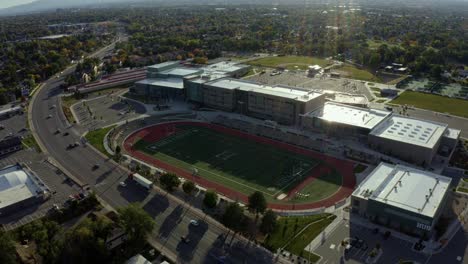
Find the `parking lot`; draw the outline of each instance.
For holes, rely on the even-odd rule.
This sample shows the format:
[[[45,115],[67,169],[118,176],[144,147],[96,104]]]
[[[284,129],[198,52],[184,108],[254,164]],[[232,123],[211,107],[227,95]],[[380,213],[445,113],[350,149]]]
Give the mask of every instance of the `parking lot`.
[[[9,230],[25,224],[42,217],[47,214],[54,204],[61,206],[63,205],[70,195],[79,193],[81,189],[67,178],[61,171],[52,164],[47,161],[47,157],[43,154],[37,152],[33,149],[23,149],[23,150],[1,157],[0,158],[0,168],[1,168],[18,163],[23,163],[27,166],[39,176],[43,182],[47,185],[51,192],[51,198],[42,203],[31,206],[15,213],[0,217],[0,225],[3,225],[4,229]]]
[[[80,124],[90,130],[92,130],[107,126],[124,120],[135,118],[146,112],[144,106],[132,101],[121,101],[121,98],[116,95],[110,95],[95,98],[90,100],[83,101],[74,105],[72,108]]]
[[[272,76],[272,70],[268,69],[263,74],[259,74],[248,77],[245,79],[248,80],[263,83],[269,85],[276,85],[280,84],[289,86],[298,87],[314,90],[324,90],[354,94],[361,94],[366,96],[369,100],[373,98],[372,94],[366,87],[364,82],[355,80],[335,78],[326,77],[314,78],[307,77],[305,71],[285,71]]]
[[[364,263],[372,250],[379,244],[383,252],[377,263],[390,263],[394,264],[401,260],[409,260],[416,261],[423,263],[428,256],[412,251],[412,243],[395,237],[391,235],[386,239],[380,230],[376,233],[374,229],[370,229],[356,224],[351,224],[347,221],[343,221],[341,225],[337,228],[323,244],[317,248],[316,253],[323,257],[320,263]],[[344,253],[345,249],[341,244],[342,240],[353,242],[354,246],[351,246],[346,255]],[[354,241],[362,240],[362,242],[354,244]]]
[[[2,139],[8,136],[16,136],[14,135],[22,136],[26,136],[28,135],[26,119],[26,114],[17,114],[7,118],[1,118],[0,121],[0,139]]]

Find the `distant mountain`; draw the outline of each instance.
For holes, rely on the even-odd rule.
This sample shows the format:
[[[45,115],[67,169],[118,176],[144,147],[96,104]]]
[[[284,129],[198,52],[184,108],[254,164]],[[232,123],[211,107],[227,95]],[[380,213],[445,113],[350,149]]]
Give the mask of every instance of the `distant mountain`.
[[[71,0],[36,0],[34,2],[2,9],[0,9],[0,15],[13,15],[17,14],[26,13],[38,12],[63,8],[91,7],[105,6],[113,4],[119,4],[137,2],[142,2],[142,0],[81,0],[77,1]],[[160,2],[159,1],[154,2]]]

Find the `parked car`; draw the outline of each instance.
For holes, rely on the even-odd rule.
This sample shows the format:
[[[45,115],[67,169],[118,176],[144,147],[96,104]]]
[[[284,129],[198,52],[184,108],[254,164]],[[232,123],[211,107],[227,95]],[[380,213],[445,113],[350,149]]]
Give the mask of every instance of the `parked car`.
[[[191,221],[190,219],[190,224],[194,226],[198,226],[199,224],[200,223],[196,220],[192,219]]]

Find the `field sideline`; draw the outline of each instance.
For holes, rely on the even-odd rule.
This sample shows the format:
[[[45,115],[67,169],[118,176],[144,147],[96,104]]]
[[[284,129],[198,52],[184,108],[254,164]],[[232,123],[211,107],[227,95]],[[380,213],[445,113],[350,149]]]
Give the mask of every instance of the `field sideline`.
[[[226,128],[205,123],[191,122],[173,122],[172,124],[158,125],[135,132],[125,140],[124,149],[139,159],[167,170],[194,181],[207,188],[215,189],[234,199],[245,201],[247,196],[255,191],[263,192],[269,203],[287,204],[292,202],[297,204],[326,203],[332,203],[327,199],[340,197],[345,198],[344,193],[349,194],[355,184],[354,174],[351,179],[345,180],[340,170],[335,170],[336,166],[331,166],[319,155],[310,155],[309,151],[302,150],[286,144],[277,144],[273,141],[265,139],[264,142],[259,142],[256,137]],[[279,193],[285,193],[291,198],[284,201],[274,199]],[[341,166],[347,173],[350,166]],[[338,160],[332,158],[332,161],[338,163]],[[342,188],[343,183],[349,186]]]

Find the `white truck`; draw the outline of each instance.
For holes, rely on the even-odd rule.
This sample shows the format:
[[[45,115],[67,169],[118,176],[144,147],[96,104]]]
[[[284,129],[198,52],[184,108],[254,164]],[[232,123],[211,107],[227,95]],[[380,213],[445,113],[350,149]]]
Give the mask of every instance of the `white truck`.
[[[134,181],[142,186],[148,190],[150,190],[152,188],[153,184],[154,183],[137,173],[134,173],[130,175],[130,178],[134,180]]]

